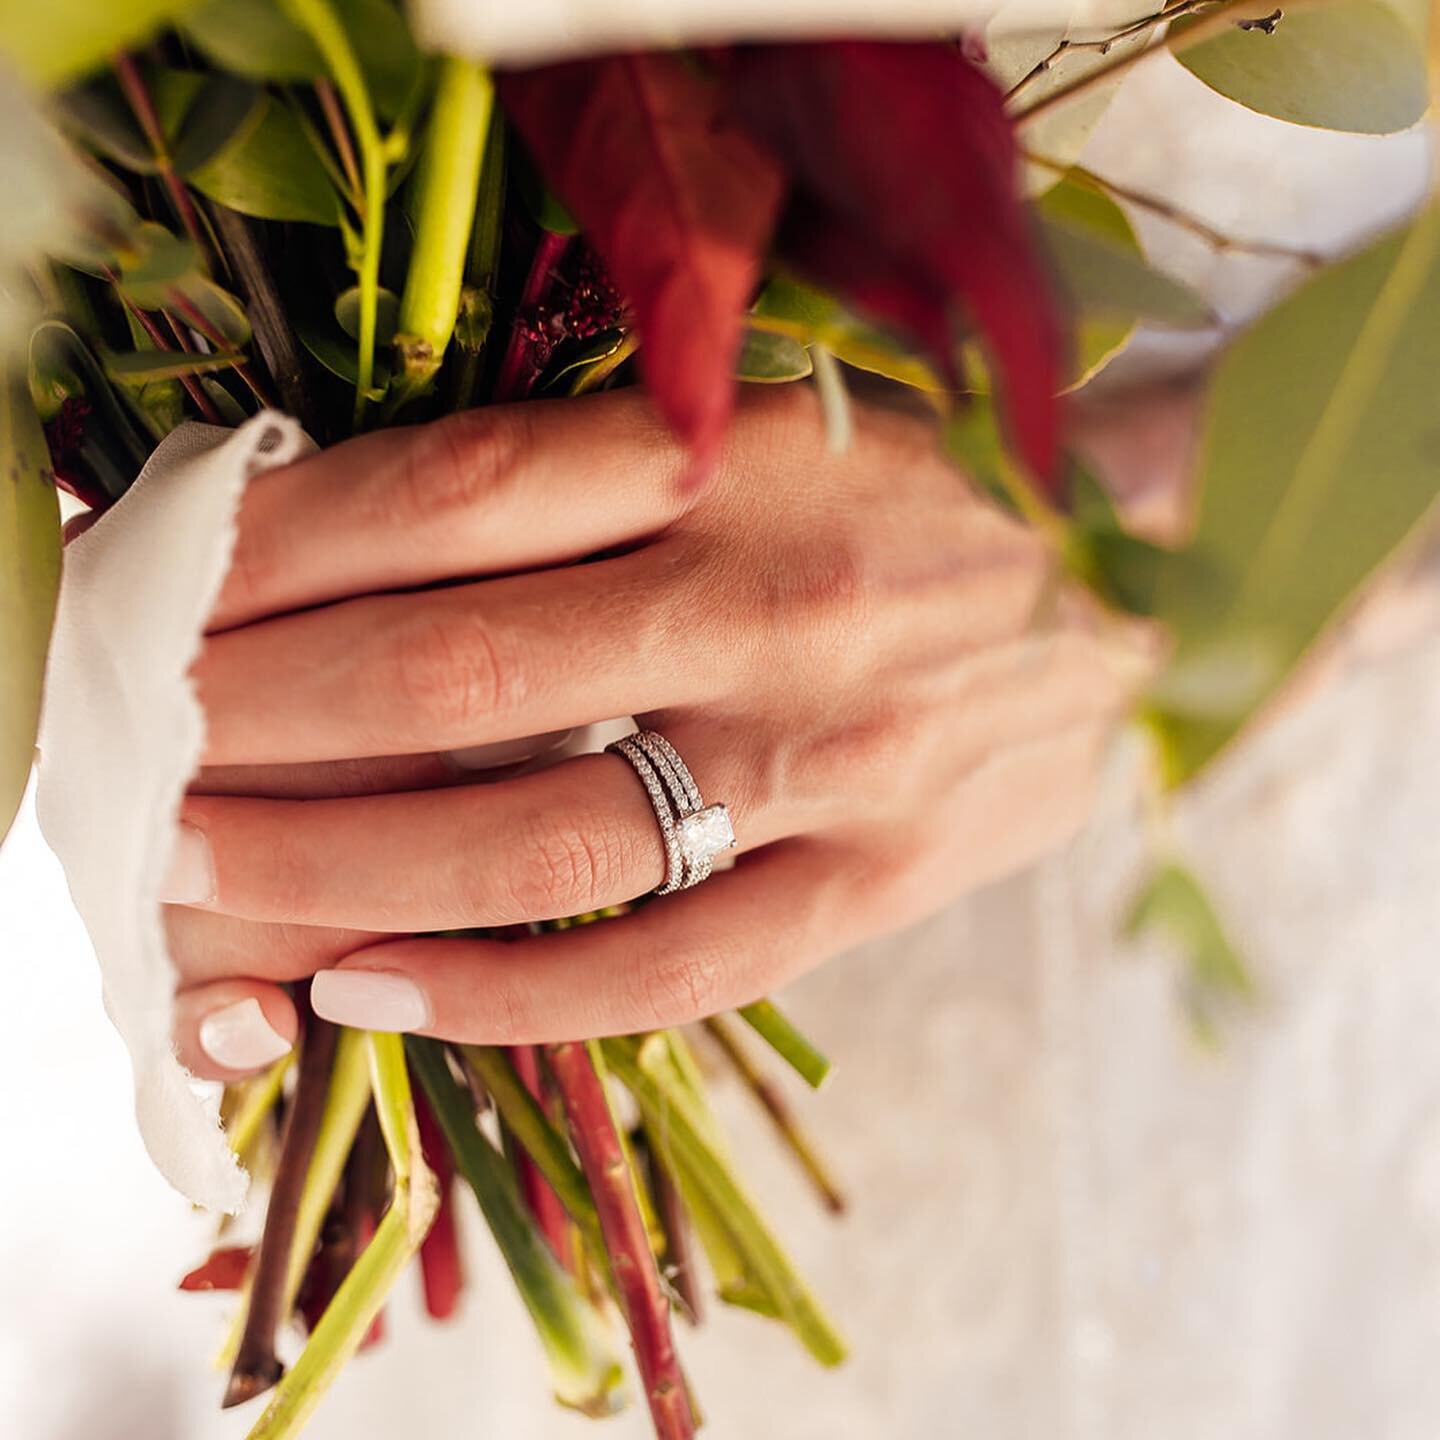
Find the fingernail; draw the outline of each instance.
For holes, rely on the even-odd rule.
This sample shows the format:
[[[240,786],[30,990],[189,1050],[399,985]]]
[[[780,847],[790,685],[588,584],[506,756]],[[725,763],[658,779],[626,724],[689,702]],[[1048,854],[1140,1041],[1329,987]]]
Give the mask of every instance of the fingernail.
[[[424,992],[411,980],[399,974],[378,971],[333,969],[318,972],[311,982],[311,1004],[316,1013],[332,1022],[357,1028],[384,1031],[410,1031],[422,1029],[430,1023],[430,1007]]]
[[[192,825],[182,822],[177,827],[176,837],[166,874],[161,884],[160,898],[163,903],[184,904],[207,903],[215,898],[215,882],[213,861],[208,840],[202,832]]]
[[[208,1057],[222,1067],[237,1070],[254,1070],[272,1063],[291,1051],[292,1045],[270,1025],[258,1000],[251,997],[221,1007],[208,1014],[201,1022],[198,1033],[200,1046]]]
[[[547,753],[565,743],[574,732],[568,729],[534,736],[455,749],[446,753],[446,758],[458,769],[466,772],[479,771],[522,762]]]

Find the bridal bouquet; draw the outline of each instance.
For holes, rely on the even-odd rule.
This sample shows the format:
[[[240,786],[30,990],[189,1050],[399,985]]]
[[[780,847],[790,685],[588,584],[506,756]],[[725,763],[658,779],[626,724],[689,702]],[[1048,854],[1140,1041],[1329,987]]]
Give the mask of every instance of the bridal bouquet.
[[[1191,780],[1240,732],[1370,575],[1417,530],[1438,489],[1432,391],[1440,369],[1440,214],[1432,201],[1398,231],[1339,261],[1232,234],[1079,166],[1080,149],[1122,72],[1164,51],[1234,101],[1294,123],[1378,133],[1419,123],[1436,74],[1437,22],[1405,0],[1300,0],[1284,12],[1243,0],[1139,0],[1084,28],[1042,5],[959,8],[963,33],[909,42],[862,38],[731,43],[721,18],[676,17],[692,48],[648,48],[643,25],[587,5],[601,52],[550,59],[524,19],[422,2],[411,18],[389,0],[120,0],[46,13],[5,0],[0,161],[13,204],[0,245],[0,826],[10,823],[30,767],[60,565],[58,485],[96,512],[115,505],[160,442],[187,420],[234,427],[266,407],[289,411],[318,443],[470,407],[639,382],[692,456],[687,485],[705,485],[740,384],[815,383],[834,446],[846,442],[848,374],[910,387],[931,407],[960,468],[1051,540],[1056,573],[1089,586],[1106,612],[1149,617],[1170,635],[1169,663],[1141,709],[1164,791]],[[236,1292],[226,1404],[268,1396],[252,1437],[294,1436],[348,1356],[376,1337],[387,1292],[417,1253],[430,1313],[449,1314],[462,1281],[451,1208],[471,1190],[529,1310],[561,1403],[600,1417],[623,1403],[616,1319],[626,1327],[657,1434],[686,1437],[700,1420],[672,1338],[672,1317],[700,1318],[702,1257],[717,1297],[788,1328],[822,1365],[841,1361],[845,1346],[738,1177],[689,1037],[672,1031],[507,1050],[344,1031],[307,1016],[297,1057],[225,1092],[221,1109],[232,1151],[269,1190],[262,1232],[253,1247],[224,1234],[184,1287]],[[1296,288],[1272,313],[1228,343],[1213,374],[1195,474],[1196,521],[1181,547],[1133,535],[1063,441],[1062,398],[1099,372],[1139,325],[1215,329],[1220,317],[1145,257],[1130,220],[1138,212],[1292,269]],[[1167,928],[1191,955],[1190,995],[1202,1022],[1247,983],[1213,913],[1181,864],[1161,853],[1131,923]],[[751,1089],[832,1210],[841,1199],[735,1022],[717,1017],[704,1041]],[[742,1021],[813,1086],[827,1062],[773,1004],[757,1003]],[[280,1356],[293,1326],[306,1340],[287,1368]]]

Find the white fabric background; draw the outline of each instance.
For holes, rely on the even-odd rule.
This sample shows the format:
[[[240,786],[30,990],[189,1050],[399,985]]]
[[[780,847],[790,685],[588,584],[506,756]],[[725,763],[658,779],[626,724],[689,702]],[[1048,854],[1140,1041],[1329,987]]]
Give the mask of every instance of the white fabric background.
[[[687,1351],[717,1436],[847,1437],[982,1435],[989,1440],[1431,1440],[1440,1425],[1440,977],[1433,940],[1440,920],[1440,642],[1432,632],[1383,658],[1366,659],[1239,754],[1185,810],[1186,842],[1251,957],[1265,996],[1215,1059],[1188,1043],[1165,956],[1116,953],[1112,922],[1139,858],[1123,769],[1092,829],[1067,855],[958,907],[912,934],[830,964],[787,997],[841,1065],[835,1085],[807,1107],[856,1198],[842,1227],[819,1218],[737,1095],[726,1100],[757,1187],[852,1336],[856,1357],[839,1375],[821,1376],[779,1335],[746,1316],[725,1314]],[[124,1054],[100,1015],[94,971],[52,859],[24,828],[0,857],[0,900],[11,1027],[0,1061],[9,1143],[0,1264],[0,1434],[47,1440],[241,1436],[247,1417],[212,1410],[221,1382],[203,1368],[224,1303],[168,1290],[202,1246],[204,1230],[149,1169],[132,1128]],[[1424,166],[1417,137],[1378,141],[1303,132],[1240,114],[1161,62],[1128,84],[1091,151],[1095,166],[1266,234],[1337,238],[1380,223],[1412,201]],[[351,1369],[313,1424],[315,1439],[447,1434],[581,1436],[588,1423],[545,1408],[541,1372],[512,1294],[485,1242],[476,1239],[478,1278],[461,1325],[406,1336]],[[1178,244],[1181,263],[1239,315],[1272,285],[1276,269]],[[619,1437],[646,1433],[634,1415],[603,1432]]]

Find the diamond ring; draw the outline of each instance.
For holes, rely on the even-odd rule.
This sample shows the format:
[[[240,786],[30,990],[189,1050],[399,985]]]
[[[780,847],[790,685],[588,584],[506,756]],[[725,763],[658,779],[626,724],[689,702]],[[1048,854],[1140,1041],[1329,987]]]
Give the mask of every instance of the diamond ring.
[[[705,804],[691,772],[672,745],[656,731],[638,731],[607,746],[607,750],[623,757],[632,766],[646,791],[660,829],[666,852],[666,876],[654,893],[661,896],[696,885],[711,876],[714,858],[736,845],[736,836],[725,804]]]

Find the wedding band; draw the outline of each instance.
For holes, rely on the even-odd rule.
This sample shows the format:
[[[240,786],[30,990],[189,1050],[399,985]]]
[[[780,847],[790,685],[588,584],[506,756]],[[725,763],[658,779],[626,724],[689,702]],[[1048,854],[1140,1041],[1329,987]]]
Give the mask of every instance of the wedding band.
[[[659,826],[666,853],[666,877],[653,894],[664,895],[699,884],[711,876],[714,858],[737,844],[727,807],[723,804],[705,804],[692,774],[674,747],[656,731],[638,731],[607,746],[607,750],[624,758],[633,768],[646,791]]]

